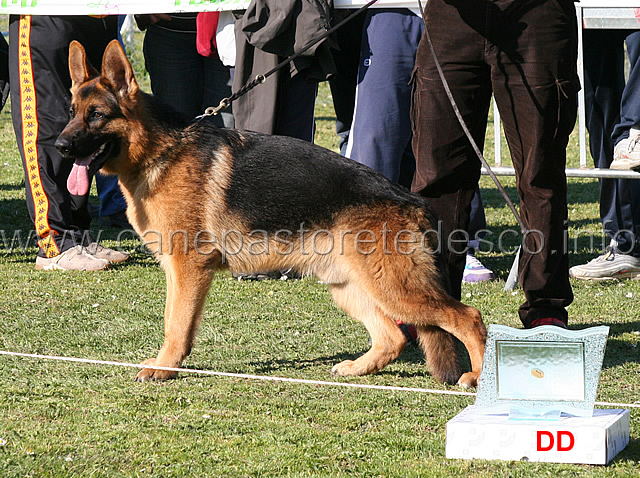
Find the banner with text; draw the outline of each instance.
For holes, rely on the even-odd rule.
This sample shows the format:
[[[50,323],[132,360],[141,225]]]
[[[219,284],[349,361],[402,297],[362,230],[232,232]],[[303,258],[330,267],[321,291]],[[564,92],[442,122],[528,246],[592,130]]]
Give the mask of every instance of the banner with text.
[[[246,9],[250,2],[249,0],[61,0],[0,0],[0,14],[51,15],[95,15],[143,13],[161,13],[240,10]],[[401,8],[408,7],[417,8],[417,0],[379,0],[374,6],[387,8],[396,7]],[[335,8],[357,8],[366,4],[367,0],[334,0]]]

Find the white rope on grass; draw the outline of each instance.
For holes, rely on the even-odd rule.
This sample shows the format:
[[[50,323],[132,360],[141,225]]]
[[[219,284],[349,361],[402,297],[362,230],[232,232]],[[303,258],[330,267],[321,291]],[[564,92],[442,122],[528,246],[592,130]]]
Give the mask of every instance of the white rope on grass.
[[[469,396],[477,396],[472,392],[468,392],[420,388],[350,383],[346,382],[336,382],[282,377],[250,374],[212,371],[208,370],[157,366],[113,361],[97,360],[72,357],[50,355],[4,351],[0,351],[0,355],[29,358],[101,365],[105,365],[144,369],[150,369],[224,377],[277,382],[299,383],[300,384],[330,386],[365,389],[408,392],[426,393],[444,395]],[[640,408],[640,404],[632,404],[601,402],[595,402],[596,405],[610,407]]]

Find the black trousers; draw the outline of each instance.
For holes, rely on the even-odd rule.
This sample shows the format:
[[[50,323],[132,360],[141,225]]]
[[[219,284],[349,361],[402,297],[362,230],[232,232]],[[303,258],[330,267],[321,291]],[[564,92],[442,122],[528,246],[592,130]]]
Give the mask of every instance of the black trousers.
[[[577,76],[577,25],[573,0],[428,0],[425,17],[437,56],[460,110],[480,148],[483,146],[492,92],[499,108],[516,175],[521,215],[525,226],[533,232],[525,236],[519,266],[519,281],[527,298],[518,311],[526,328],[537,318],[552,317],[567,321],[566,306],[571,303],[573,296],[568,277],[568,256],[564,240],[567,218],[565,165],[568,137],[575,124],[579,83]],[[465,244],[463,231],[468,231],[471,203],[480,174],[480,164],[455,116],[439,77],[427,42],[423,36],[418,50],[414,74],[412,115],[414,132],[413,147],[418,165],[411,189],[428,198],[443,227],[442,231],[453,294],[458,297],[465,259],[461,251]]]
[[[99,70],[101,63],[102,55],[107,44],[117,37],[117,16],[101,18],[85,16],[10,16],[10,48],[9,61],[13,125],[25,172],[25,187],[28,210],[35,227],[40,248],[39,255],[53,257],[73,246],[86,241],[90,220],[87,208],[88,196],[72,196],[67,190],[66,183],[73,162],[63,160],[53,144],[69,119],[71,78],[69,74],[68,59],[69,42],[79,40],[86,49],[89,62]]]

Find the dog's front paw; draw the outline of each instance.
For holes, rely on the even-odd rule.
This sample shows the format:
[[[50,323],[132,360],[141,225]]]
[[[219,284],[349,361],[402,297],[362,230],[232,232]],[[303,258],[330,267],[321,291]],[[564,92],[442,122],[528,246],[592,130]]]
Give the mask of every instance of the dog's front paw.
[[[159,381],[173,379],[177,377],[178,373],[174,371],[161,370],[150,368],[143,368],[137,375],[135,378],[135,381],[140,382]],[[143,365],[160,365],[156,363],[156,359],[149,359],[145,361],[144,360]]]
[[[462,375],[458,380],[457,384],[465,388],[473,388],[477,387],[478,380],[479,376],[479,372],[467,372]]]
[[[335,365],[331,370],[331,374],[335,376],[357,376],[362,374],[357,366],[355,361],[351,360],[346,360],[342,362]]]

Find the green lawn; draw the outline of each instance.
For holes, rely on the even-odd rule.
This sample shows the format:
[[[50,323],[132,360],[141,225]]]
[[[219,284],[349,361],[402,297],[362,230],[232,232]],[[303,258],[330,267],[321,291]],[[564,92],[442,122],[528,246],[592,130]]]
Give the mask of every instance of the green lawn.
[[[470,397],[354,389],[260,381],[186,374],[166,383],[135,383],[133,369],[0,356],[0,476],[66,477],[163,476],[487,476],[631,476],[640,474],[640,409],[631,411],[631,444],[607,467],[506,462],[447,460],[444,455],[445,424],[474,400]],[[0,350],[47,354],[136,363],[154,355],[161,343],[164,300],[164,274],[133,238],[126,245],[134,254],[131,262],[103,273],[50,273],[34,271],[35,247],[7,249],[15,230],[29,231],[31,227],[24,202],[24,179],[7,110],[0,114],[0,233]],[[335,362],[356,356],[368,348],[366,330],[333,306],[325,286],[310,278],[299,281],[238,282],[221,273],[213,282],[197,344],[184,366],[200,369],[332,381],[329,371]],[[593,283],[573,282],[576,299],[569,309],[572,329],[607,324],[611,329],[598,397],[598,401],[631,403],[640,401],[640,365],[638,304],[640,281]],[[503,292],[504,282],[513,259],[511,254],[490,251],[479,257],[500,276],[494,283],[463,286],[464,301],[481,309],[486,322],[520,327],[516,312],[523,298],[521,291]],[[354,383],[459,390],[436,383],[427,373],[419,350],[410,346],[397,361],[375,376],[340,380]],[[596,180],[569,180],[570,238],[588,230],[600,235]],[[481,179],[489,227],[496,235],[516,224],[488,178]],[[318,143],[335,149],[331,101],[324,86],[318,101]],[[590,252],[588,241],[581,239],[570,256],[572,265],[590,259],[599,251]],[[571,164],[577,165],[577,139],[571,141]],[[515,200],[514,179],[504,178],[504,185]],[[112,245],[118,231],[106,231],[105,244]]]

